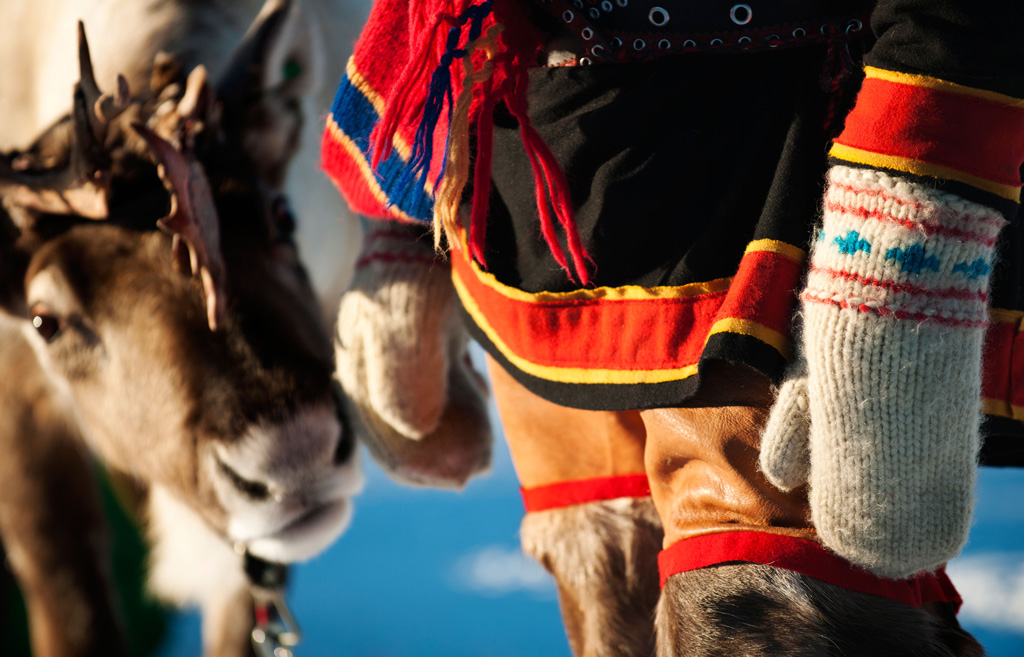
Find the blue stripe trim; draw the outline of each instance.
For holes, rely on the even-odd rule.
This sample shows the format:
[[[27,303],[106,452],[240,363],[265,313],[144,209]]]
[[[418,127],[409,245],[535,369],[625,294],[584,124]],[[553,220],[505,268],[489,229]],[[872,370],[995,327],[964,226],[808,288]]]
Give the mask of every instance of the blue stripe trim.
[[[352,84],[346,73],[339,85],[331,111],[335,122],[340,130],[355,143],[369,167],[370,134],[380,117],[366,96]],[[409,185],[403,188],[398,184],[408,166],[393,147],[391,153],[380,165],[376,171],[378,181],[388,200],[389,206],[393,206],[413,219],[431,224],[433,215],[433,200],[420,185]]]

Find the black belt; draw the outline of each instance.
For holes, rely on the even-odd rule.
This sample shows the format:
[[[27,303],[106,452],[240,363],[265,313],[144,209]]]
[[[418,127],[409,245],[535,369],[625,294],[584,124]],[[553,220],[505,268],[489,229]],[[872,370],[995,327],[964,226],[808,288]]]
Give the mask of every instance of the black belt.
[[[645,59],[670,54],[750,51],[824,43],[867,32],[865,23],[875,3],[862,0],[751,0],[741,3],[717,0],[534,0],[580,40],[582,46],[575,63],[584,64]]]

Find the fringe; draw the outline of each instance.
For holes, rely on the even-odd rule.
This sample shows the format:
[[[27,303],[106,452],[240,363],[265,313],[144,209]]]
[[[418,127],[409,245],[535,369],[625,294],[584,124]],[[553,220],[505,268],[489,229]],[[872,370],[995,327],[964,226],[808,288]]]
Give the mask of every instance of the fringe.
[[[461,228],[459,210],[462,194],[469,178],[470,150],[470,110],[474,86],[492,77],[497,37],[504,27],[498,24],[489,28],[487,35],[468,44],[465,49],[467,54],[463,59],[464,75],[462,88],[449,121],[448,144],[445,167],[441,170],[449,173],[440,180],[434,208],[434,249],[440,252],[445,238],[451,244]],[[474,70],[472,54],[478,51],[486,52],[486,59],[478,70]]]
[[[557,263],[565,270],[570,280],[591,286],[587,263],[594,263],[584,249],[573,214],[567,181],[554,156],[530,122],[527,111],[528,69],[536,50],[532,26],[507,3],[502,3],[503,21],[492,17],[494,0],[484,0],[466,7],[458,16],[440,13],[411,48],[414,54],[385,103],[387,108],[371,135],[371,166],[375,169],[392,149],[398,128],[410,118],[419,116],[410,158],[397,183],[399,190],[415,184],[426,188],[433,160],[436,127],[445,111],[448,127],[440,170],[434,182],[434,220],[435,246],[439,251],[446,236],[450,245],[461,227],[460,200],[469,178],[470,154],[470,124],[475,118],[477,133],[477,149],[474,176],[474,195],[467,243],[474,258],[485,267],[484,250],[493,145],[493,111],[498,99],[503,100],[519,123],[535,184],[541,233]],[[454,99],[452,65],[457,58],[464,61],[459,97]],[[437,55],[441,22],[450,23],[442,54]],[[433,70],[425,97],[416,96],[431,65]],[[556,219],[566,237],[569,259],[561,246],[555,226]],[[486,53],[478,70],[472,60],[475,52]],[[484,23],[489,17],[493,21],[485,36],[481,37]],[[512,21],[512,29],[502,33],[506,21]],[[465,30],[467,46],[460,48]]]
[[[531,164],[537,193],[537,207],[543,236],[555,260],[565,270],[570,281],[576,282],[554,229],[552,211],[565,232],[572,262],[580,283],[585,286],[592,284],[585,262],[593,262],[585,251],[575,223],[568,191],[568,183],[553,154],[532,125],[527,112],[526,91],[528,84],[528,68],[518,67],[517,76],[511,93],[506,93],[505,99],[510,111],[519,123],[524,147]]]

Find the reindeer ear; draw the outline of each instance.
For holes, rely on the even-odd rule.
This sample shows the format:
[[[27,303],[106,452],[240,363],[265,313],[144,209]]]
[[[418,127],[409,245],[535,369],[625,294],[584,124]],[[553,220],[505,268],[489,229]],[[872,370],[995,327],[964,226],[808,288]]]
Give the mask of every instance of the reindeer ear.
[[[282,186],[286,167],[297,149],[303,118],[302,99],[316,88],[322,65],[318,37],[314,26],[297,2],[290,0],[267,0],[242,42],[236,49],[225,72],[216,86],[217,96],[223,104],[224,126],[228,139],[238,144],[254,163],[265,180],[273,186]]]

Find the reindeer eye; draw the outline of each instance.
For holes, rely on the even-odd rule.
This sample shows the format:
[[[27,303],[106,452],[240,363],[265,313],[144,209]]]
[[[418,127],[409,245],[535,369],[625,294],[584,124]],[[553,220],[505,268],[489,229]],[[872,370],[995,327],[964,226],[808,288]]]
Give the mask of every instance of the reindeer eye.
[[[218,457],[216,460],[220,470],[237,489],[247,497],[256,501],[264,501],[270,498],[270,492],[269,487],[265,484],[246,479],[225,463]]]
[[[289,59],[282,65],[282,74],[285,80],[293,80],[299,77],[302,73],[302,66],[296,59]]]
[[[40,306],[35,306],[32,310],[32,324],[42,338],[48,342],[52,342],[60,332],[63,326],[62,320],[57,316]]]

